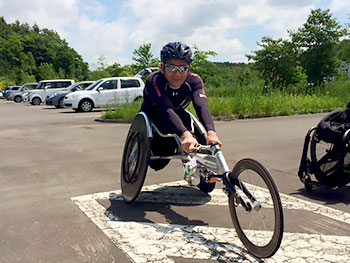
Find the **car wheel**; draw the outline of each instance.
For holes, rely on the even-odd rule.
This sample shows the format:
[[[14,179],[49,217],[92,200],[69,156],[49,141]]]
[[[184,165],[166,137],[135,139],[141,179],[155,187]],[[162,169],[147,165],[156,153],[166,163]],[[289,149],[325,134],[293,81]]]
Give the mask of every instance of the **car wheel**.
[[[33,97],[31,104],[34,105],[40,105],[41,101],[41,99],[37,97],[35,97],[34,99]]]
[[[91,100],[85,99],[81,101],[79,105],[79,110],[83,112],[90,112],[93,108],[93,104]]]
[[[134,102],[141,104],[143,101],[143,97],[139,97],[135,98]]]
[[[20,103],[22,101],[22,97],[20,96],[16,96],[14,99],[14,100],[16,103]]]
[[[63,97],[59,99],[58,102],[57,108],[64,108],[64,97]]]

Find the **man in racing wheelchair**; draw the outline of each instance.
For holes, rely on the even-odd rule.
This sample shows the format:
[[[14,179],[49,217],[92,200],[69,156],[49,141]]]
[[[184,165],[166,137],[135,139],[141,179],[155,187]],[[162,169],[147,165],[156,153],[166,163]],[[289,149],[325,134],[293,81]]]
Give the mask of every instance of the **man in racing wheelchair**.
[[[218,143],[220,147],[222,144],[216,132],[212,118],[209,112],[207,98],[205,94],[204,85],[202,79],[196,74],[190,73],[192,58],[192,51],[188,46],[180,42],[173,42],[165,45],[160,52],[161,63],[161,71],[155,73],[149,76],[146,82],[144,90],[144,101],[141,108],[153,122],[160,132],[167,134],[176,134],[180,137],[183,150],[188,153],[193,151],[199,140],[203,144]],[[185,110],[192,101],[198,117],[207,132],[207,136],[206,141],[193,134],[190,115]],[[171,151],[175,147],[170,144],[162,144],[160,137],[159,140],[155,140],[152,146],[152,151]],[[150,167],[156,170],[160,169],[165,165],[150,161]],[[164,148],[168,145],[168,149]],[[163,162],[169,160],[162,160]]]
[[[141,189],[146,175],[148,166],[156,171],[164,168],[174,156],[192,152],[197,144],[210,144],[215,143],[221,147],[222,144],[215,130],[214,123],[208,109],[208,103],[202,79],[197,75],[190,72],[192,59],[192,51],[188,46],[180,42],[173,42],[165,45],[160,53],[162,63],[160,71],[152,74],[147,78],[144,90],[144,100],[140,111],[134,119],[129,130],[124,149],[122,161],[121,178],[122,196],[127,203],[131,203],[135,200]],[[215,183],[202,182],[198,186],[202,191],[209,192],[214,189]],[[186,109],[192,101],[197,114],[199,121],[190,113]]]

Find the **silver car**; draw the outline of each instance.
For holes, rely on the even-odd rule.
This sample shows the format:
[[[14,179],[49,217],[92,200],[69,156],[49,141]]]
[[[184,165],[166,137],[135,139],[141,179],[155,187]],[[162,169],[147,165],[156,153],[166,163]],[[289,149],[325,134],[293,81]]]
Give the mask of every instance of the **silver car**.
[[[7,100],[12,100],[18,103],[22,101],[22,97],[23,93],[24,93],[36,87],[37,83],[27,83],[23,85],[16,91],[14,91],[9,94],[7,98]]]

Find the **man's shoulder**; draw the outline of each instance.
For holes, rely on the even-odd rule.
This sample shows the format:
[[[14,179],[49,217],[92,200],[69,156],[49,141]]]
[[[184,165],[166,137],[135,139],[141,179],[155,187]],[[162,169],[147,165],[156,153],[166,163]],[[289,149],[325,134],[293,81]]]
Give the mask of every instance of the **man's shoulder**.
[[[201,77],[197,74],[190,72],[187,77],[186,79],[186,83],[187,82],[191,85],[195,85],[199,84],[203,85],[203,81]]]
[[[149,82],[147,83],[152,84],[155,80],[159,81],[157,80],[163,80],[164,78],[163,73],[160,71],[152,73],[147,77],[146,82]]]

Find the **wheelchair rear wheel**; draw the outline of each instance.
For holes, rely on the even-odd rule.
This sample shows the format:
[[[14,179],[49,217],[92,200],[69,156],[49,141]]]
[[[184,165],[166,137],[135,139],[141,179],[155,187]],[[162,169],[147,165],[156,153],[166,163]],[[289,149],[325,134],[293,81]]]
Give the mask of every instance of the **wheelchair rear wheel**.
[[[318,138],[317,132],[315,132],[312,137],[310,145],[310,155],[313,168],[316,179],[321,183],[326,185],[332,187],[344,186],[350,182],[350,143],[347,141],[344,146],[345,152],[341,154],[341,143],[329,143],[322,140]]]
[[[134,202],[139,194],[143,185],[144,181],[147,171],[150,154],[150,139],[148,135],[147,118],[142,114],[138,114],[135,118],[131,126],[125,143],[122,161],[121,170],[121,183],[122,195],[125,202],[130,203]]]
[[[331,179],[327,180],[327,176],[329,176],[334,173],[337,168],[339,159],[339,145],[332,143],[326,142],[320,139],[319,138],[317,132],[315,132],[312,137],[310,145],[310,155],[313,168],[315,171],[315,175],[316,179],[320,182],[329,184],[331,182],[327,182]]]

